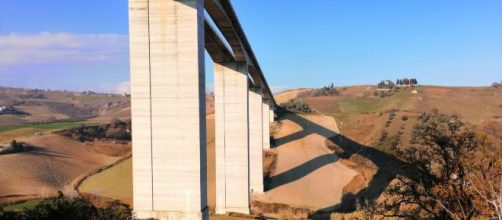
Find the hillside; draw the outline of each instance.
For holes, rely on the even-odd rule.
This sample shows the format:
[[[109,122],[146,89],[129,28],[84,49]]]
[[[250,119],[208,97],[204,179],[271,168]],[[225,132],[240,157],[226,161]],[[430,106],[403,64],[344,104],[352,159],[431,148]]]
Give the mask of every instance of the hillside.
[[[0,107],[11,107],[19,111],[26,113],[25,115],[7,114],[0,114],[0,126],[22,124],[41,122],[50,122],[58,120],[85,120],[91,118],[112,116],[121,118],[130,117],[129,109],[130,103],[129,97],[123,95],[92,93],[94,92],[78,92],[56,91],[32,89],[25,89],[0,87]]]
[[[337,96],[303,97],[300,91],[295,98],[299,97],[317,111],[335,118],[343,134],[365,145],[373,145],[379,138],[383,129],[387,128],[389,135],[396,133],[404,126],[404,134],[408,134],[418,116],[425,112],[437,111],[441,113],[458,115],[464,120],[475,125],[482,127],[487,123],[496,123],[502,125],[502,89],[490,87],[451,87],[423,86],[412,88],[403,88],[398,92],[389,97],[382,98],[374,95],[377,87],[371,86],[353,86],[349,87],[337,88],[341,94]],[[406,143],[410,138],[404,135],[402,143]],[[409,118],[406,120],[402,119],[405,114]],[[412,94],[415,89],[418,94]],[[387,121],[391,121],[387,127]],[[390,117],[391,113],[396,116]]]
[[[334,134],[319,122],[308,121],[296,116],[291,118],[296,119],[295,123],[303,128],[303,131],[290,136],[302,137],[310,133],[303,133],[311,125],[321,130],[329,149],[341,158],[341,163],[356,171],[356,175],[343,189],[343,195],[342,202],[336,205],[317,210],[314,215],[328,217],[330,211],[343,212],[350,212],[355,210],[359,201],[374,201],[380,199],[383,191],[397,175],[403,175],[413,179],[413,171],[405,169],[405,165],[394,159],[392,147],[404,149],[408,147],[413,137],[413,128],[418,121],[422,119],[424,113],[436,112],[446,114],[454,114],[480,129],[488,131],[497,138],[500,144],[502,140],[502,89],[490,87],[448,87],[426,86],[411,88],[402,88],[390,96],[380,97],[375,86],[353,86],[351,87],[336,88],[340,94],[331,96],[315,96],[315,90],[308,89],[291,90],[277,96],[279,102],[287,102],[287,99],[295,99],[307,103],[314,111],[314,115],[330,116],[336,120],[340,131],[339,135]],[[275,140],[277,145],[282,145],[280,138]],[[306,181],[307,176],[295,182]],[[301,191],[297,190],[294,196],[299,196]],[[339,213],[335,219],[344,218]],[[304,185],[302,191],[308,186],[312,185]],[[296,157],[288,157],[289,161]],[[290,197],[287,201],[295,201]],[[318,182],[316,187],[320,187]]]
[[[95,170],[119,160],[128,150],[118,150],[122,153],[117,156],[109,156],[101,152],[105,149],[108,153],[110,148],[125,148],[130,150],[130,145],[126,145],[100,142],[87,143],[83,143],[76,141],[54,134],[46,134],[46,135],[26,137],[17,140],[29,143],[35,147],[27,151],[16,153],[0,155],[0,167],[2,167],[0,174],[0,204],[12,201],[29,198],[34,198],[55,197],[57,191],[62,191],[65,195],[70,196],[75,195],[74,186],[81,179]]]
[[[316,210],[337,204],[342,200],[344,187],[357,175],[355,171],[341,163],[336,155],[333,155],[326,142],[326,134],[316,126],[324,126],[330,131],[329,136],[335,136],[338,131],[336,123],[331,117],[321,116],[300,116],[290,115],[280,119],[274,138],[279,142],[275,148],[268,151],[278,155],[277,162],[270,176],[267,192],[263,195],[255,194],[252,200],[260,206],[254,208],[256,212],[265,212],[278,204],[287,204],[287,206],[309,210]],[[127,159],[113,167],[86,179],[79,187],[79,192],[92,194],[115,199],[119,199],[130,204],[132,193],[131,160]],[[207,139],[208,155],[208,198],[210,209],[214,211],[215,199],[215,169],[214,134],[214,115],[208,115],[207,120],[208,135]],[[313,134],[294,140],[280,142],[302,130]],[[307,126],[298,122],[298,117],[302,118],[307,122]],[[291,215],[291,211],[283,210],[283,214]],[[275,216],[274,212],[266,214]],[[306,212],[301,215],[306,218]],[[324,181],[330,179],[334,181]]]
[[[13,109],[19,112],[19,114],[15,114],[7,111],[3,112],[0,109],[0,131],[5,128],[14,125],[25,125],[29,124],[62,121],[86,121],[94,123],[105,123],[114,118],[126,119],[130,117],[130,98],[128,95],[108,94],[89,92],[53,91],[49,90],[31,89],[9,88],[0,86],[0,108],[4,107]],[[206,111],[208,115],[214,113],[214,97],[211,93],[206,95]]]
[[[293,207],[298,207],[316,210],[335,205],[341,202],[344,187],[357,175],[356,171],[341,163],[343,159],[332,153],[327,144],[325,139],[337,136],[339,132],[336,123],[332,117],[320,115],[307,115],[285,114],[280,117],[277,124],[276,133],[273,135],[275,144],[272,150],[278,156],[275,168],[266,182],[266,186],[267,192],[263,195],[257,195],[255,200],[265,203],[287,204]]]
[[[108,169],[105,170],[84,180],[78,188],[79,192],[101,196],[107,198],[118,199],[128,204],[132,205],[132,159],[129,158]],[[215,135],[214,130],[214,115],[207,115],[207,142],[208,170],[208,202],[210,207],[214,209],[215,201],[215,159],[214,139]]]
[[[387,147],[396,142],[401,147],[410,142],[413,126],[424,112],[437,111],[443,113],[459,115],[465,120],[481,128],[492,126],[499,134],[502,127],[502,89],[489,87],[447,87],[425,86],[413,88],[403,88],[389,96],[381,97],[374,93],[378,90],[373,85],[336,88],[340,94],[333,96],[314,96],[311,89],[290,90],[276,95],[277,103],[283,103],[293,99],[299,99],[311,106],[314,113],[300,114],[278,110],[276,122],[271,126],[273,148],[265,153],[265,194],[252,194],[252,213],[278,218],[306,218],[315,213],[321,215],[328,211],[350,212],[356,208],[357,201],[364,199],[376,200],[397,174],[409,175],[407,170],[394,160]],[[0,156],[0,165],[22,174],[25,185],[16,187],[12,181],[22,181],[6,174],[4,192],[16,192],[16,197],[27,198],[38,193],[35,189],[47,189],[54,192],[88,173],[107,166],[122,158],[104,155],[105,150],[93,150],[92,146],[47,133],[67,128],[78,127],[82,123],[93,125],[105,122],[120,112],[127,118],[131,112],[128,104],[115,108],[113,103],[103,114],[85,113],[93,116],[82,122],[56,122],[39,124],[21,123],[6,125],[0,123],[0,143],[16,139],[32,143],[64,157],[33,154]],[[132,200],[132,183],[131,162],[129,158],[84,180],[77,188],[82,193],[99,197],[117,199],[129,205]],[[214,125],[214,97],[208,94],[206,102],[207,109],[208,197],[210,209],[214,211],[215,199],[215,178]],[[35,115],[41,120],[44,116],[30,109],[41,105],[26,105],[20,102],[13,107],[23,111],[30,112],[31,116],[10,116],[28,120]],[[53,183],[37,175],[38,169],[43,166],[49,166],[57,183]],[[109,99],[97,97],[88,98],[88,103],[98,103]],[[60,95],[49,102],[72,102]],[[111,149],[118,147],[100,143],[100,149]],[[67,169],[58,169],[71,164],[78,168]],[[71,118],[71,112],[62,111],[66,118]],[[16,164],[20,163],[35,167],[31,169]],[[30,99],[23,96],[17,100]],[[40,104],[46,109],[49,105]],[[76,157],[76,152],[82,156]]]

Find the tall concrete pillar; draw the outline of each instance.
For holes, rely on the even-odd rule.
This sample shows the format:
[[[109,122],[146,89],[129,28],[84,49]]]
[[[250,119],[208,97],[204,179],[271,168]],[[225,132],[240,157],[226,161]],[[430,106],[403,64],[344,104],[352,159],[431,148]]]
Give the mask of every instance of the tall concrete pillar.
[[[269,114],[270,120],[269,119],[270,123],[274,122],[275,118],[274,115],[274,111],[272,107],[271,106],[269,110],[270,112]]]
[[[207,219],[205,113],[204,34],[204,0],[129,0],[130,45],[133,140],[133,207],[135,216],[140,219],[150,218],[161,219]]]
[[[153,210],[152,164],[151,120],[151,112],[150,91],[151,87],[150,72],[150,55],[149,44],[150,38],[148,32],[149,23],[148,18],[147,1],[143,0],[130,0],[129,4],[130,70],[131,92],[131,106],[132,128],[135,132],[132,135],[132,152],[133,158],[132,162],[133,170],[133,207],[135,212],[141,217],[144,211],[145,217]]]
[[[251,192],[260,193],[264,193],[263,176],[263,147],[262,149],[263,141],[263,126],[262,95],[258,92],[249,90],[249,136],[250,166],[250,184]]]
[[[215,131],[216,137],[215,141],[216,149],[216,211],[219,215],[228,212],[249,213],[249,143],[248,110],[248,87],[247,64],[243,63],[229,63],[221,64],[215,63],[214,71],[215,79]]]
[[[265,101],[263,101],[262,106],[262,112],[263,116],[262,120],[263,132],[263,149],[270,149],[270,108],[269,104]]]

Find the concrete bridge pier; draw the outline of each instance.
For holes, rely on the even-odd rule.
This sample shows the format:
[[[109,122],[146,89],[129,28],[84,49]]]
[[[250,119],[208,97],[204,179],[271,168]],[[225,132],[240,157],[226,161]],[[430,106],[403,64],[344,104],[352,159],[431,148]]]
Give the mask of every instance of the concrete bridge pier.
[[[129,0],[130,46],[132,122],[134,132],[132,134],[134,216],[140,219],[207,219],[206,149],[204,50],[204,0],[196,0],[176,1],[172,0]]]
[[[250,213],[250,192],[263,193],[263,149],[270,149],[270,134],[269,126],[273,119],[274,98],[229,0],[129,0],[129,10],[131,95],[133,182],[133,211],[136,219],[208,219],[207,196],[207,179],[204,53],[205,48],[214,62],[215,92],[216,212],[220,214],[228,212]]]
[[[216,214],[222,214],[229,212],[235,212],[249,214],[249,208],[249,145],[248,82],[248,68],[247,63],[233,62],[235,63],[215,63],[214,69],[215,83],[215,123],[216,171]]]
[[[270,149],[270,125],[271,119],[270,115],[271,115],[270,105],[268,104],[268,100],[263,100],[262,105],[262,116],[263,114],[262,122],[263,132],[262,139],[263,143],[262,145],[263,149]],[[272,113],[273,115],[273,110]]]
[[[269,114],[270,118],[269,122],[271,123],[275,121],[274,109],[270,106],[270,110],[269,108],[270,113]]]
[[[263,163],[263,113],[262,108],[263,104],[261,91],[255,89],[249,91],[249,141],[250,163],[250,184],[251,192],[256,193],[264,193]]]

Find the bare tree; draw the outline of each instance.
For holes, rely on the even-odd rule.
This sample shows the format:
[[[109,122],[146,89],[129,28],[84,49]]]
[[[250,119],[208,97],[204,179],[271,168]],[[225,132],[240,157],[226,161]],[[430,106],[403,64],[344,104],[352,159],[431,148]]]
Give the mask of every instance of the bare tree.
[[[471,219],[477,216],[486,217],[500,216],[500,189],[494,186],[500,186],[500,177],[502,170],[501,146],[493,142],[485,136],[476,132],[474,127],[461,121],[458,117],[438,114],[433,114],[421,118],[419,123],[415,126],[414,131],[416,136],[414,144],[408,147],[398,149],[396,155],[407,162],[417,171],[415,181],[401,176],[396,177],[395,183],[390,185],[385,194],[385,200],[375,206],[378,213],[385,216],[394,216],[412,219]]]

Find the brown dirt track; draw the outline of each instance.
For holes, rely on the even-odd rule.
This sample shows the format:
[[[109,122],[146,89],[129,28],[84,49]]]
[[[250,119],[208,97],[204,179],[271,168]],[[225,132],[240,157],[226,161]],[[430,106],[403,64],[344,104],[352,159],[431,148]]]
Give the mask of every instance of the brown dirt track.
[[[255,200],[265,203],[269,203],[286,204],[293,207],[298,207],[309,208],[315,210],[324,208],[335,205],[341,202],[344,187],[357,175],[356,171],[349,168],[340,162],[338,157],[326,147],[326,135],[338,134],[338,129],[336,123],[332,117],[319,115],[311,115],[301,116],[289,114],[280,120],[281,126],[274,138],[276,143],[276,149],[272,149],[278,153],[277,165],[274,172],[266,183],[267,192],[263,195],[254,195]],[[305,124],[299,123],[295,118],[300,117],[310,122]],[[319,129],[319,125],[330,131],[330,134],[326,134],[325,130]]]

